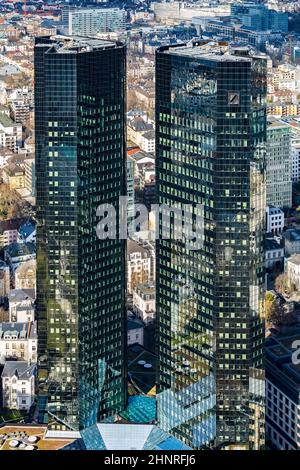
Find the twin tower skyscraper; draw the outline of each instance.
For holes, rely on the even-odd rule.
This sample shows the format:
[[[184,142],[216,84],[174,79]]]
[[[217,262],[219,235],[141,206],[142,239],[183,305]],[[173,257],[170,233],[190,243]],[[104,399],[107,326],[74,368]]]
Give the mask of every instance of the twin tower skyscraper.
[[[194,448],[261,449],[264,444],[264,369],[263,365],[264,267],[266,112],[266,58],[257,56],[246,48],[231,48],[225,44],[199,42],[160,48],[156,54],[156,162],[157,204],[171,208],[167,226],[163,212],[159,212],[156,247],[157,321],[157,353],[158,357],[157,398],[158,425]],[[120,197],[126,195],[126,49],[124,45],[94,38],[56,36],[36,39],[35,58],[36,177],[37,181],[37,308],[39,351],[39,368],[38,388],[40,408],[47,407],[50,423],[57,428],[82,429],[125,409],[127,401],[126,328],[126,241],[117,237],[99,239],[96,234],[98,205],[110,204],[119,212]],[[193,250],[189,240],[175,236],[176,217],[183,210],[188,211],[189,220],[201,222],[201,241]],[[122,221],[116,219],[116,234]]]

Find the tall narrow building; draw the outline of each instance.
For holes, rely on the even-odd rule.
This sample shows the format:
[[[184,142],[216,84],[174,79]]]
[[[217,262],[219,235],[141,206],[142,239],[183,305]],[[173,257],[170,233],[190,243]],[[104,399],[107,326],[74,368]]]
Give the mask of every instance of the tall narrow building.
[[[158,361],[158,424],[194,448],[260,449],[264,442],[264,410],[263,325],[264,261],[263,242],[265,226],[266,84],[266,59],[253,54],[246,48],[231,49],[224,44],[200,42],[190,44],[161,47],[156,53],[156,127],[157,197],[160,208],[158,237],[156,250],[157,282]],[[184,227],[181,237],[179,224]]]
[[[119,197],[126,194],[125,120],[125,48],[122,44],[90,38],[57,36],[49,38],[37,38],[35,46],[35,99],[37,206],[38,229],[37,234],[37,311],[39,346],[39,392],[41,409],[46,402],[49,420],[55,428],[81,429],[124,408],[126,400],[125,361],[125,241],[114,239],[98,240],[96,228],[98,222],[97,207],[102,204],[112,204],[118,212]]]
[[[291,147],[292,138],[291,127],[287,124],[273,117],[269,116],[267,120],[268,125],[267,130],[267,143],[266,166],[266,202],[268,206],[273,206],[277,208],[288,208],[292,207],[292,146]]]

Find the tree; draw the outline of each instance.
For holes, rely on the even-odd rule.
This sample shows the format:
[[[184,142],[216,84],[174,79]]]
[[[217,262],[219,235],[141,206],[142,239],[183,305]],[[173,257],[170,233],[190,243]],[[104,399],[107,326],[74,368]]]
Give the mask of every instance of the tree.
[[[285,309],[283,304],[281,303],[275,303],[275,308],[272,315],[270,319],[270,321],[273,325],[278,326],[290,325],[294,323],[295,322],[295,318],[293,313]]]
[[[282,294],[286,294],[290,295],[293,291],[293,290],[288,281],[287,275],[285,274],[280,274],[275,280],[275,290]]]
[[[265,318],[267,322],[270,322],[275,314],[276,306],[276,300],[275,296],[271,292],[267,291],[265,295]]]

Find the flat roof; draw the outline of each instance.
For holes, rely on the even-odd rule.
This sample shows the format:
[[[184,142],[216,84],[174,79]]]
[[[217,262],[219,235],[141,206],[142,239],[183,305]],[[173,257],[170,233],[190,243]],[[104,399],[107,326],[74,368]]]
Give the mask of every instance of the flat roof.
[[[269,129],[274,129],[274,128],[286,129],[290,130],[290,125],[287,123],[282,121],[279,117],[279,120],[272,116],[268,116],[267,119],[268,130]]]
[[[90,36],[72,36],[56,35],[50,37],[51,42],[49,42],[49,38],[46,38],[44,43],[42,40],[37,43],[35,47],[44,46],[49,46],[49,50],[54,47],[57,53],[74,53],[72,54],[80,53],[89,52],[97,50],[118,48],[124,45],[121,43]]]
[[[56,437],[52,436],[48,436],[47,428],[44,426],[29,425],[15,424],[8,424],[0,429],[0,434],[4,435],[2,446],[0,444],[0,450],[18,451],[23,450],[19,446],[15,449],[9,447],[10,441],[16,439],[22,442],[26,437],[31,436],[36,436],[38,439],[34,446],[39,450],[58,450],[74,442],[75,437],[69,438],[58,436]],[[20,438],[17,434],[22,433]]]
[[[264,57],[266,56],[253,54],[253,53],[249,47],[237,47],[233,48],[228,46],[227,44],[210,41],[205,43],[193,43],[181,44],[170,47],[161,47],[160,51],[169,54],[174,55],[187,56],[196,58],[200,57],[205,59],[217,61],[222,62],[226,61],[239,62],[249,62],[254,57]],[[239,51],[243,53],[247,53],[250,55],[239,55],[238,53]],[[234,53],[235,50],[237,54]]]
[[[300,331],[299,327],[291,327],[287,329],[285,333],[279,333],[269,336],[266,341],[265,352],[266,350],[267,367],[267,371],[271,372],[276,369],[285,375],[287,381],[289,380],[293,383],[293,387],[300,391],[300,364],[293,364],[292,355],[296,350],[296,345],[295,341],[300,341]]]
[[[70,37],[64,36],[57,36],[53,38],[59,42],[63,42],[62,46],[64,49],[75,48],[82,48],[91,47],[92,49],[107,48],[115,47],[116,43],[112,41],[96,38],[90,37],[74,36]]]

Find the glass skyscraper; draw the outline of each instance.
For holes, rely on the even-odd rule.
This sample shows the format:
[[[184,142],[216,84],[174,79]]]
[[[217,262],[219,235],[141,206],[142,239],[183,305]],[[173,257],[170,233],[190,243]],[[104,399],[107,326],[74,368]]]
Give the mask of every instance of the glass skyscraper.
[[[263,242],[265,226],[266,90],[266,58],[252,54],[247,48],[230,49],[227,45],[201,41],[184,45],[160,47],[156,54],[156,121],[157,201],[160,207],[156,260],[157,271],[158,373],[158,421],[160,426],[194,448],[258,449],[264,446],[264,370],[263,366],[264,260]],[[180,236],[179,218],[184,229],[188,219],[190,231]],[[191,234],[196,234],[196,242],[193,247]]]
[[[99,218],[96,213],[100,204],[112,204],[118,212],[119,196],[126,195],[125,121],[125,48],[122,44],[90,38],[57,36],[52,38],[37,38],[35,46],[35,104],[37,200],[37,310],[39,345],[39,392],[41,407],[46,401],[49,420],[55,428],[84,428],[107,416],[124,409],[126,402],[125,349],[126,345],[125,288],[125,241],[114,239],[98,240],[96,229]]]

